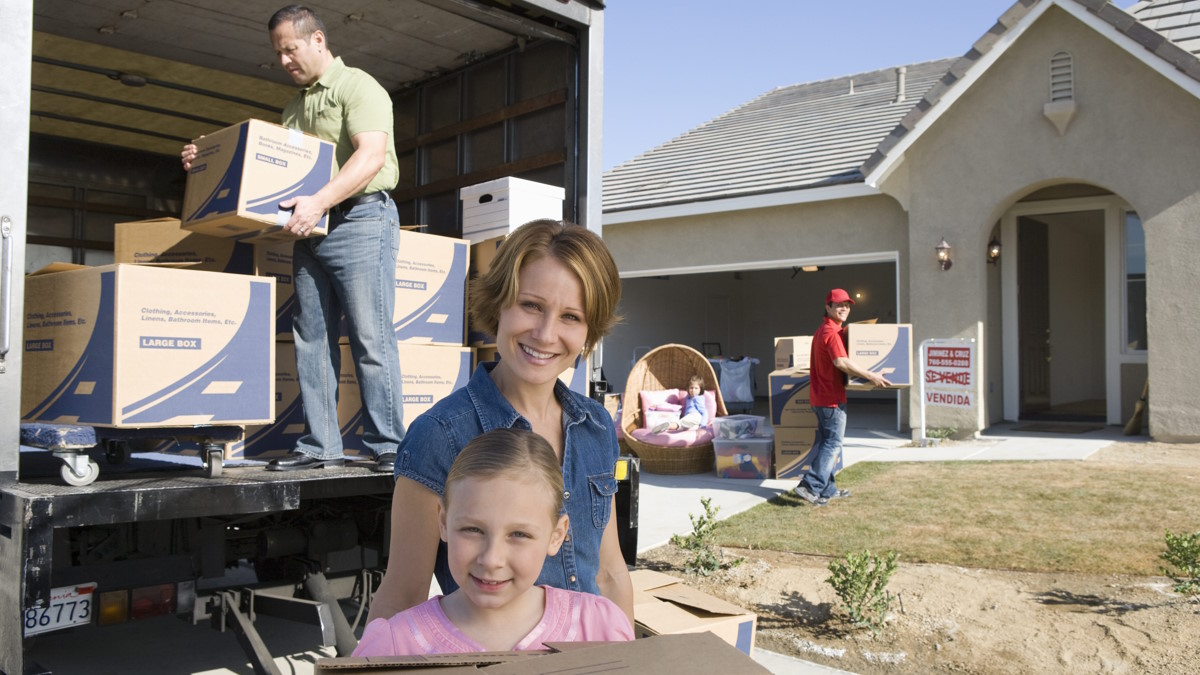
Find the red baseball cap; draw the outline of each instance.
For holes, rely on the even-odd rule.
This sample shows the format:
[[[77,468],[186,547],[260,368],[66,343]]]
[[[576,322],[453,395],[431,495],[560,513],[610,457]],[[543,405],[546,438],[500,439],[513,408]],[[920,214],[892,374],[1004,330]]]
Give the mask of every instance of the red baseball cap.
[[[855,305],[854,301],[844,289],[839,288],[835,288],[828,293],[826,297],[826,305],[844,302],[848,302],[852,305]]]

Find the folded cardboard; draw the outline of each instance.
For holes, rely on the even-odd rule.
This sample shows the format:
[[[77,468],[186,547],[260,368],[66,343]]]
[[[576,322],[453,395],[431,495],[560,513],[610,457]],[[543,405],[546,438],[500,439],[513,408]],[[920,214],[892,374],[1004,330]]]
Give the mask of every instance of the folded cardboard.
[[[495,675],[532,675],[600,673],[682,673],[698,675],[767,675],[768,670],[712,634],[702,632],[688,635],[665,635],[624,642],[549,643],[545,650],[380,657],[342,657],[318,659],[315,664],[316,675],[449,675],[461,673],[483,672]]]
[[[789,336],[787,337],[775,337],[774,342],[774,370],[782,370],[790,368],[801,368],[808,369],[810,365],[811,346],[812,336]]]
[[[399,343],[398,348],[401,373],[400,391],[403,421],[405,426],[450,393],[466,385],[469,379],[471,354],[469,348]],[[276,421],[270,425],[247,428],[244,443],[232,445],[232,457],[242,459],[266,459],[288,455],[307,430],[296,369],[294,343],[280,341],[277,345],[276,386],[277,390]],[[372,452],[363,442],[363,410],[360,387],[349,345],[340,345],[340,362],[337,410],[344,454],[348,457],[371,458]]]
[[[484,275],[489,271],[491,264],[506,236],[497,236],[470,245],[470,264],[469,271],[471,278]]]
[[[249,244],[229,239],[215,237],[184,230],[178,218],[160,218],[147,220],[114,224],[114,263],[191,263],[187,269],[243,274],[254,274],[253,247]]]
[[[328,183],[334,174],[334,144],[310,135],[272,123],[251,119],[212,133],[193,141],[197,148],[197,156],[188,172],[182,211],[183,228],[219,237],[254,238],[264,241],[296,238],[282,229],[291,216],[291,210],[281,210],[278,204],[293,197],[313,195]],[[328,217],[323,215],[311,235],[328,234]]]
[[[461,188],[460,193],[463,216],[463,238],[475,243],[507,234],[526,222],[538,219],[562,220],[563,214],[564,188],[513,177],[505,177],[499,179]]]
[[[29,276],[26,281],[22,399],[22,420],[118,427],[150,427],[269,423],[274,417],[274,280],[252,276],[138,265],[116,264]]]
[[[903,388],[913,386],[912,349],[912,324],[889,324],[853,323],[848,325],[847,351],[849,359],[858,366],[868,371],[882,374],[891,384],[890,388]],[[868,381],[851,377],[847,384],[847,389],[870,389],[874,387]]]
[[[706,594],[686,585],[678,578],[651,570],[642,569],[630,572],[634,593],[635,634],[639,637],[669,634],[711,632],[748,656],[752,656],[754,643],[757,615],[738,606]]]
[[[814,450],[813,446],[817,429],[813,428],[777,427],[775,431],[775,444],[774,455],[775,477],[779,479],[798,479],[810,468],[814,457]],[[835,474],[843,468],[842,452],[835,459]]]
[[[272,244],[261,243],[253,245],[254,257],[254,273],[259,276],[271,277],[276,280],[275,328],[277,340],[293,340],[292,328],[296,302],[294,291],[293,268],[293,254],[294,242]]]
[[[775,371],[768,375],[769,393],[770,421],[772,426],[809,427],[816,427],[816,418],[811,408],[810,393],[811,380],[809,370],[802,368],[793,368]]]
[[[772,478],[773,444],[773,437],[769,435],[731,439],[714,438],[715,465],[717,477],[724,478],[757,479],[762,480]]]

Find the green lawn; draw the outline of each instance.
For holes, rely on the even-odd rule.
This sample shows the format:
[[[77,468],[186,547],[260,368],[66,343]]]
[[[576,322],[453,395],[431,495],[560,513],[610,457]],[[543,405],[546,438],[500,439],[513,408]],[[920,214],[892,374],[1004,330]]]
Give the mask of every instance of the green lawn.
[[[779,497],[721,522],[716,531],[716,544],[837,556],[864,549],[876,552],[895,549],[903,562],[933,562],[980,568],[1160,575],[1159,553],[1165,550],[1164,529],[1191,533],[1200,529],[1200,472],[1166,466],[1087,462],[1035,462],[860,463],[838,474],[838,486],[853,490],[853,496],[819,508],[791,496]]]

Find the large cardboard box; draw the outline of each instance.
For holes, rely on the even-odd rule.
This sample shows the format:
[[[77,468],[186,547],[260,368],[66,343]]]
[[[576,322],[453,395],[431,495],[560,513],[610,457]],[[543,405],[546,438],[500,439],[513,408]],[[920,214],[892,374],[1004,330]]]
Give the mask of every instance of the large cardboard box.
[[[812,336],[789,336],[785,337],[775,337],[774,342],[774,370],[783,370],[791,368],[797,368],[810,369],[810,364]]]
[[[293,254],[294,242],[271,244],[262,243],[253,245],[254,257],[254,273],[260,276],[269,276],[276,280],[275,328],[277,340],[293,340],[293,317],[297,300],[294,291],[293,266]]]
[[[563,205],[565,192],[562,188],[513,177],[505,177],[499,179],[461,188],[460,193],[463,215],[463,237],[473,243],[505,235],[527,222],[543,218],[561,221],[563,217]]]
[[[26,281],[22,399],[22,420],[115,427],[155,427],[268,423],[274,418],[274,280],[251,276],[148,266],[116,264],[99,267],[55,266],[75,269],[29,276]]]
[[[402,381],[400,390],[404,426],[452,392],[466,385],[470,376],[471,354],[468,348],[398,343]],[[232,457],[244,459],[266,459],[285,456],[294,449],[298,440],[308,431],[300,395],[293,342],[278,342],[276,422],[271,425],[247,428],[244,444],[233,445]],[[341,345],[341,361],[338,390],[338,421],[345,457],[371,458],[371,452],[362,442],[364,410],[352,355],[348,345]]]
[[[460,239],[401,230],[395,272],[395,300],[393,324],[397,341],[416,344],[460,346],[464,344],[465,326],[466,273],[468,264],[468,247],[466,242]],[[348,343],[348,324],[343,316],[339,326],[341,342]]]
[[[634,593],[635,634],[639,637],[669,634],[711,632],[749,656],[753,656],[753,650],[757,618],[755,614],[733,604],[706,594],[686,585],[678,578],[655,571],[642,569],[630,572]]]
[[[773,427],[815,427],[817,420],[811,408],[810,394],[811,377],[808,370],[803,368],[793,368],[771,372],[768,377],[770,412],[770,422]]]
[[[183,229],[178,218],[160,218],[147,220],[114,224],[114,263],[191,263],[187,269],[242,274],[254,274],[253,246],[242,242],[200,234]]]
[[[798,479],[810,468],[813,458],[813,445],[817,430],[812,428],[778,427],[775,431],[775,448],[774,453],[775,477],[781,479]],[[835,473],[843,469],[843,458],[840,452],[835,461]]]
[[[546,644],[546,650],[447,654],[386,657],[339,657],[317,659],[314,673],[321,675],[452,675],[477,672],[499,675],[526,675],[604,673],[684,673],[691,675],[765,675],[771,672],[711,633],[659,636],[625,642],[583,642]]]
[[[182,213],[183,227],[188,230],[220,237],[247,238],[254,237],[269,241],[295,238],[282,230],[292,212],[279,210],[279,203],[292,197],[313,195],[330,181],[334,172],[334,145],[316,137],[272,123],[251,119],[194,140],[199,153],[187,175]],[[324,215],[311,235],[328,234],[328,218]]]
[[[847,350],[849,359],[857,365],[866,370],[880,373],[892,383],[890,388],[903,388],[913,386],[912,349],[912,324],[876,324],[854,323],[848,325],[848,337]],[[867,381],[857,378],[850,378],[846,389],[870,389],[874,387]]]

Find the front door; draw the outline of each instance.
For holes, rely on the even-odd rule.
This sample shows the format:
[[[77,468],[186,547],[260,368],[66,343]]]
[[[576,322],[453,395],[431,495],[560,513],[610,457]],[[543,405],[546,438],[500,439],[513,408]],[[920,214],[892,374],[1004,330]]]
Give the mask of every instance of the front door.
[[[1017,218],[1017,269],[1019,329],[1020,419],[1104,422],[1106,410],[1104,210],[1077,211],[1026,215]]]

